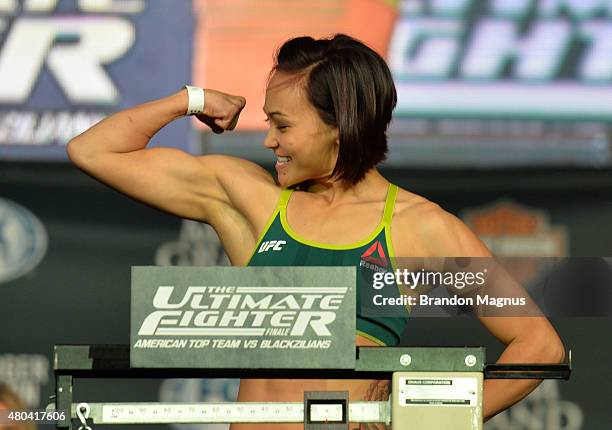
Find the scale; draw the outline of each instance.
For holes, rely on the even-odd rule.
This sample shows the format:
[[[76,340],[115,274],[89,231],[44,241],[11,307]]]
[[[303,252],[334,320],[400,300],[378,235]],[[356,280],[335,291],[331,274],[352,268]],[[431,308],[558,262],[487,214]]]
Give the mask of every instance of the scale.
[[[482,429],[482,379],[569,379],[571,371],[571,350],[567,364],[484,364],[485,348],[478,347],[356,347],[356,369],[319,369],[315,371],[300,369],[242,369],[131,368],[129,364],[129,345],[58,345],[54,352],[54,368],[56,380],[56,401],[47,409],[70,410],[70,416],[56,424],[58,429],[73,429],[90,430],[93,425],[192,423],[304,423],[305,430],[327,429],[331,430],[348,429],[349,422],[390,424],[392,430],[409,429],[451,428],[463,430]],[[388,401],[349,401],[347,392],[305,392],[304,402],[224,403],[99,403],[73,402],[72,392],[75,380],[83,378],[171,378],[240,378],[385,379],[392,380],[392,393]]]
[[[485,349],[481,347],[356,347],[354,343],[356,307],[356,276],[354,267],[207,267],[138,267],[132,269],[131,345],[56,345],[54,351],[54,368],[56,384],[55,402],[48,406],[48,410],[71,411],[56,426],[60,430],[90,430],[92,425],[191,423],[303,423],[305,430],[349,430],[349,423],[382,423],[394,430],[425,430],[452,428],[456,430],[483,430],[482,404],[484,379],[568,379],[571,372],[571,353],[566,364],[485,364]],[[305,391],[302,402],[244,403],[91,403],[73,400],[73,384],[80,378],[198,378],[367,379],[392,381],[390,398],[383,401],[350,401],[348,391]],[[269,349],[279,338],[303,346],[326,345],[319,349]],[[150,347],[160,340],[168,339],[170,331],[175,349]],[[233,345],[230,352],[214,345]]]

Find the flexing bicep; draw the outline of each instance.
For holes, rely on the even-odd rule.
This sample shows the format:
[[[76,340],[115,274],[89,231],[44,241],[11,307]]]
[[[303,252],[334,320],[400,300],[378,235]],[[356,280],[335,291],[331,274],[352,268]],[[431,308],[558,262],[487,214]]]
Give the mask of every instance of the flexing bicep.
[[[102,182],[133,198],[169,213],[185,218],[206,222],[210,222],[212,215],[231,207],[233,201],[229,197],[227,188],[222,185],[219,172],[226,172],[232,165],[250,162],[223,156],[206,156],[196,157],[177,149],[167,148],[152,148],[124,153],[100,153],[85,159],[73,159],[76,165],[84,171]],[[245,181],[249,178],[235,178],[237,182]]]
[[[131,197],[152,206],[181,217],[206,221],[207,211],[215,201],[222,202],[228,198],[219,184],[214,171],[211,167],[213,163],[205,161],[179,150],[170,148],[152,148],[123,153],[98,153],[86,159],[71,158],[74,163],[85,172],[98,180]]]

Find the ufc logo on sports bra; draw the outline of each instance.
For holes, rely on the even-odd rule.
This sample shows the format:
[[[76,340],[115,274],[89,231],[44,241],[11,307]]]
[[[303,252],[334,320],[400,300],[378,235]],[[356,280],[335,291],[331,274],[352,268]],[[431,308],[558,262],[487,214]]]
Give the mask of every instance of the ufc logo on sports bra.
[[[259,253],[265,252],[271,249],[274,251],[281,251],[282,249],[282,245],[286,244],[286,241],[282,240],[276,241],[277,240],[274,240],[270,241],[263,241],[258,250],[258,254]]]

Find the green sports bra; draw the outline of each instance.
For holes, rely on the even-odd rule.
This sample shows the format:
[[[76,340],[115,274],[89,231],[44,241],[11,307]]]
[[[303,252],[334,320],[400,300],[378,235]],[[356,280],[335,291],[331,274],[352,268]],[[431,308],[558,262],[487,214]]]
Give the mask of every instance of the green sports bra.
[[[376,229],[365,239],[349,245],[331,245],[319,243],[302,238],[292,230],[287,221],[287,205],[294,190],[286,189],[282,191],[276,208],[259,238],[247,266],[357,266],[357,334],[369,339],[381,345],[395,345],[399,343],[400,336],[405,327],[407,319],[394,317],[375,317],[362,315],[360,303],[361,291],[366,285],[371,289],[373,272],[393,270],[391,260],[394,256],[390,228],[398,186],[390,184],[387,194],[383,215]]]

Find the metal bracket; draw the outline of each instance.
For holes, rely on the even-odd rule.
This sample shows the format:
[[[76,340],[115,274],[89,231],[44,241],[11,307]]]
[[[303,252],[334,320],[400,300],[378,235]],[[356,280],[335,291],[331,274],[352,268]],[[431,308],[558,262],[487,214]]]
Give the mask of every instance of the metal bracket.
[[[57,410],[65,410],[70,411],[71,409],[73,398],[73,379],[71,375],[56,375],[56,393],[55,397],[56,407]],[[59,429],[71,429],[71,415],[67,413],[63,420],[58,421],[56,427]]]

